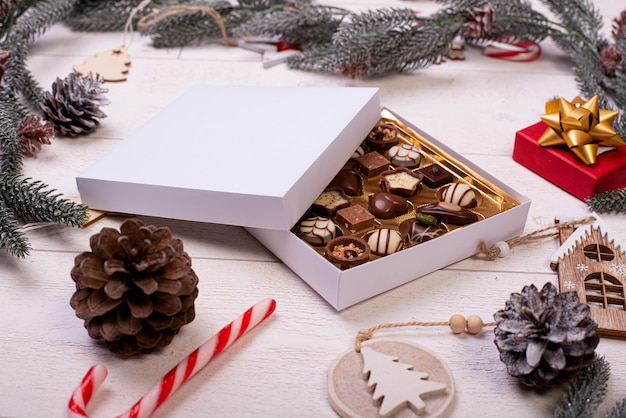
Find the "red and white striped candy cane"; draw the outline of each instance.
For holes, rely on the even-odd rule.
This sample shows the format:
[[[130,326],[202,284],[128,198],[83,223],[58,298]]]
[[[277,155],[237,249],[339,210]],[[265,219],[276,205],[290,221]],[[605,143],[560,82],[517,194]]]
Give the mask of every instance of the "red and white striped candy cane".
[[[160,406],[184,383],[209,363],[213,359],[246,333],[272,314],[275,309],[276,301],[268,298],[258,302],[204,343],[172,369],[135,404],[118,418],[147,418]],[[93,393],[100,385],[106,376],[106,370],[104,366],[96,365],[90,369],[78,388],[74,392],[68,405],[68,418],[84,418],[88,417],[85,411],[88,403]]]
[[[541,48],[539,44],[531,41],[519,41],[511,43],[492,42],[485,47],[484,52],[486,56],[510,61],[523,62],[533,61],[541,55]]]

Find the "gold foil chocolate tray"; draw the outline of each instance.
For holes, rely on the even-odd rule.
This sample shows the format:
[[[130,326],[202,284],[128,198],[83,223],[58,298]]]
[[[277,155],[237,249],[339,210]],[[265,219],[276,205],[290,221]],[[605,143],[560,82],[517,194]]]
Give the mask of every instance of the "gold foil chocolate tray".
[[[432,164],[437,164],[452,175],[452,181],[438,187],[430,188],[422,182],[421,189],[416,195],[408,198],[409,208],[406,212],[392,219],[382,219],[376,218],[374,227],[359,231],[352,232],[335,222],[338,236],[351,235],[366,239],[375,229],[388,228],[396,230],[405,236],[407,221],[415,218],[417,212],[421,206],[439,202],[438,190],[453,182],[464,183],[472,188],[477,197],[478,206],[468,209],[478,215],[478,222],[520,205],[517,201],[466,165],[454,157],[442,146],[435,144],[424,135],[386,109],[382,109],[380,122],[394,126],[399,131],[399,144],[405,143],[413,145],[419,149],[420,155],[420,165],[410,170],[417,171]],[[369,211],[369,199],[374,193],[382,191],[380,174],[370,178],[362,175],[363,192],[357,196],[353,196],[350,205],[360,205]],[[361,145],[365,153],[375,151],[387,157],[387,150],[370,146],[364,139]],[[447,231],[446,235],[465,227],[443,222],[439,224]],[[326,217],[336,221],[336,217],[310,211],[303,215],[302,220],[316,216]],[[350,158],[341,169],[356,171],[354,158]],[[308,245],[324,258],[324,246]],[[405,249],[419,244],[405,240]],[[292,233],[298,235],[299,222],[292,229]],[[370,261],[375,260],[379,256],[371,255]],[[389,169],[399,168],[390,164]]]

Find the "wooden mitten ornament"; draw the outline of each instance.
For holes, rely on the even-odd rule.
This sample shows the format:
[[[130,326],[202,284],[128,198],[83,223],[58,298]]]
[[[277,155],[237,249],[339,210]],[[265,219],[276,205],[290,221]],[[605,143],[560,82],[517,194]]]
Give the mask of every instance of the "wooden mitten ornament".
[[[126,81],[127,77],[128,69],[131,63],[125,46],[115,48],[98,53],[92,58],[87,58],[83,64],[78,64],[73,66],[74,70],[78,72],[83,77],[90,73],[101,75],[104,81]]]

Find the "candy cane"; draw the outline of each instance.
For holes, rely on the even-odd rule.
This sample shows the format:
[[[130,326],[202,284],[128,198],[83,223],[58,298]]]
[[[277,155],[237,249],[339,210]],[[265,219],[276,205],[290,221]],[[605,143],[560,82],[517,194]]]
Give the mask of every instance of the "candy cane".
[[[272,314],[276,305],[275,299],[264,299],[251,307],[239,317],[223,328],[216,334],[200,346],[171,370],[138,401],[127,411],[118,418],[147,418],[160,406],[183,384],[209,363],[213,359],[246,333]],[[74,392],[68,404],[68,418],[87,418],[86,407],[94,392],[100,385],[106,377],[107,371],[104,366],[96,365],[87,372],[80,385]]]
[[[512,61],[521,62],[528,62],[537,59],[541,54],[541,49],[540,45],[534,42],[526,41],[517,41],[519,42],[510,43],[492,42],[485,47],[484,54],[490,57]]]

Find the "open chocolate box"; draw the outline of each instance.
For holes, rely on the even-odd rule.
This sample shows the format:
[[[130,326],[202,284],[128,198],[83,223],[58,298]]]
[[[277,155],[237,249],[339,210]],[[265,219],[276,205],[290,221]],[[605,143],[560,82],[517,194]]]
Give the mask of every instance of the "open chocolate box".
[[[243,226],[338,311],[477,253],[480,241],[490,244],[522,234],[531,201],[387,109],[381,109],[377,89],[320,87],[302,88],[197,86],[190,90],[76,178],[82,201],[93,209]],[[416,163],[398,162],[390,156],[390,151],[408,159],[419,159]],[[338,259],[329,254],[343,250]],[[428,206],[436,207],[427,217]],[[351,257],[357,257],[362,263],[354,263]],[[356,249],[349,244],[354,241],[358,244]]]

